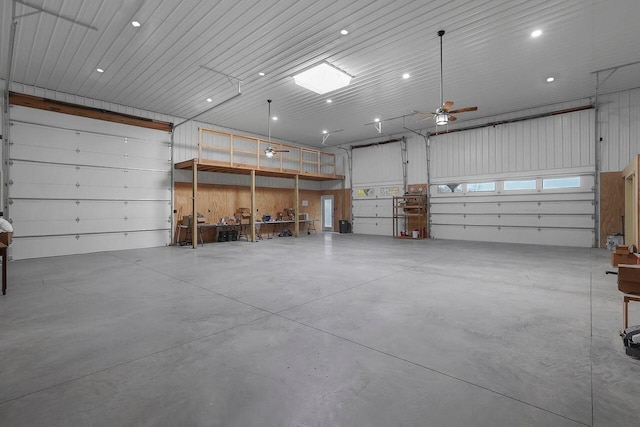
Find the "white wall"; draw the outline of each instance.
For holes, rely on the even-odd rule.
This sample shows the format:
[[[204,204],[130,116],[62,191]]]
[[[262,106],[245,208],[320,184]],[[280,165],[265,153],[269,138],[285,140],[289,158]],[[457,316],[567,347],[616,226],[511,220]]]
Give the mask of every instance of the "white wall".
[[[622,171],[635,155],[640,154],[640,88],[631,90],[605,95],[599,97],[598,123],[600,127],[599,131],[601,153],[601,172]]]

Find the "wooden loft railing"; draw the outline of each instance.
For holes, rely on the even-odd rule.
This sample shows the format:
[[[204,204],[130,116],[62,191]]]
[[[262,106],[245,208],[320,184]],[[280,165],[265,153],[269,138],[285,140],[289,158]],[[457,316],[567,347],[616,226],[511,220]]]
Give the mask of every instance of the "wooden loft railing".
[[[329,180],[344,179],[343,175],[336,175],[335,154],[286,144],[273,141],[269,142],[263,139],[230,133],[204,128],[199,128],[198,151],[198,158],[178,163],[174,166],[178,169],[192,169],[195,164],[198,170],[231,173],[250,174],[253,169],[259,175],[283,177],[299,176],[303,179],[320,180]],[[265,151],[270,146],[276,151],[271,159],[265,155]]]

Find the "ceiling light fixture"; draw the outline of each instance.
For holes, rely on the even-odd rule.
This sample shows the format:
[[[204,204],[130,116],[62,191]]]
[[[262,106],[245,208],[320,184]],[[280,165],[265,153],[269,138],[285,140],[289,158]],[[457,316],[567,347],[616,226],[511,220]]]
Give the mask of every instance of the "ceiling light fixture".
[[[277,121],[278,119],[278,117],[277,116],[273,116],[272,119],[272,120]]]
[[[275,151],[270,145],[265,151],[265,154],[267,158],[273,158]]]
[[[211,101],[212,103],[212,98],[207,98],[206,101],[210,103]]]
[[[349,33],[348,30],[344,29],[339,32],[343,35],[347,35]]]
[[[547,78],[546,81],[547,83],[551,83],[555,81],[555,78],[551,76]]]
[[[138,27],[142,26],[141,25],[139,21],[135,21],[135,20],[131,22],[132,26],[137,28]]]
[[[402,75],[403,79],[407,79],[411,77],[409,73],[405,73]]]
[[[328,103],[332,103],[332,99],[327,99],[326,102]]]
[[[324,94],[349,85],[351,81],[352,77],[341,70],[325,62],[323,62],[315,66],[293,76],[295,83],[300,86],[319,94]]]
[[[533,38],[536,38],[540,36],[542,33],[542,31],[538,29],[539,30],[535,30],[531,33],[531,37]]]
[[[266,73],[262,72],[257,73],[260,75],[258,76],[265,76],[265,74]]]
[[[99,68],[97,68],[96,71],[100,73],[102,73],[105,71],[103,69]]]
[[[439,108],[436,112],[434,118],[436,125],[444,125],[448,124],[449,118],[449,117],[448,113],[443,110],[441,109],[443,108]]]
[[[380,119],[381,118],[374,118],[374,126],[377,132],[381,134],[382,132],[382,123]]]

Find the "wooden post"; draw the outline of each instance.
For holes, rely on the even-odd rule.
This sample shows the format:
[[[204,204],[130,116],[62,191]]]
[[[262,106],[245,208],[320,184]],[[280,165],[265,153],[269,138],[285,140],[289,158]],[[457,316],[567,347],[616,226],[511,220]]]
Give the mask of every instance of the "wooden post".
[[[192,219],[192,240],[193,248],[197,249],[198,232],[197,223],[197,196],[198,174],[198,166],[197,159],[193,159],[192,168],[193,177],[192,180],[192,212],[193,210]]]
[[[256,181],[255,170],[251,170],[251,213],[250,217],[251,239],[252,242],[256,242],[256,201],[255,192],[256,188],[255,187]]]
[[[300,225],[299,222],[299,175],[295,174],[295,184],[294,209],[295,231],[294,235],[297,237],[299,236]]]

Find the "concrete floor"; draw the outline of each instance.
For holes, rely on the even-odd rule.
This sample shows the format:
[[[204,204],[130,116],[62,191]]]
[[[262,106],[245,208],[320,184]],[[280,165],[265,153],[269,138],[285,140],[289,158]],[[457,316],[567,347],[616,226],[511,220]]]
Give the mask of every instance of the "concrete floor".
[[[383,237],[319,233],[299,238],[276,238],[255,243],[239,242],[208,244],[197,250],[184,247],[156,248],[10,262],[8,295],[0,298],[0,426],[503,426],[634,426],[640,423],[640,361],[625,355],[620,337],[622,301],[614,276],[603,274],[609,264],[609,253],[603,250],[430,240],[395,240]],[[631,305],[632,322],[640,324],[640,305]]]

